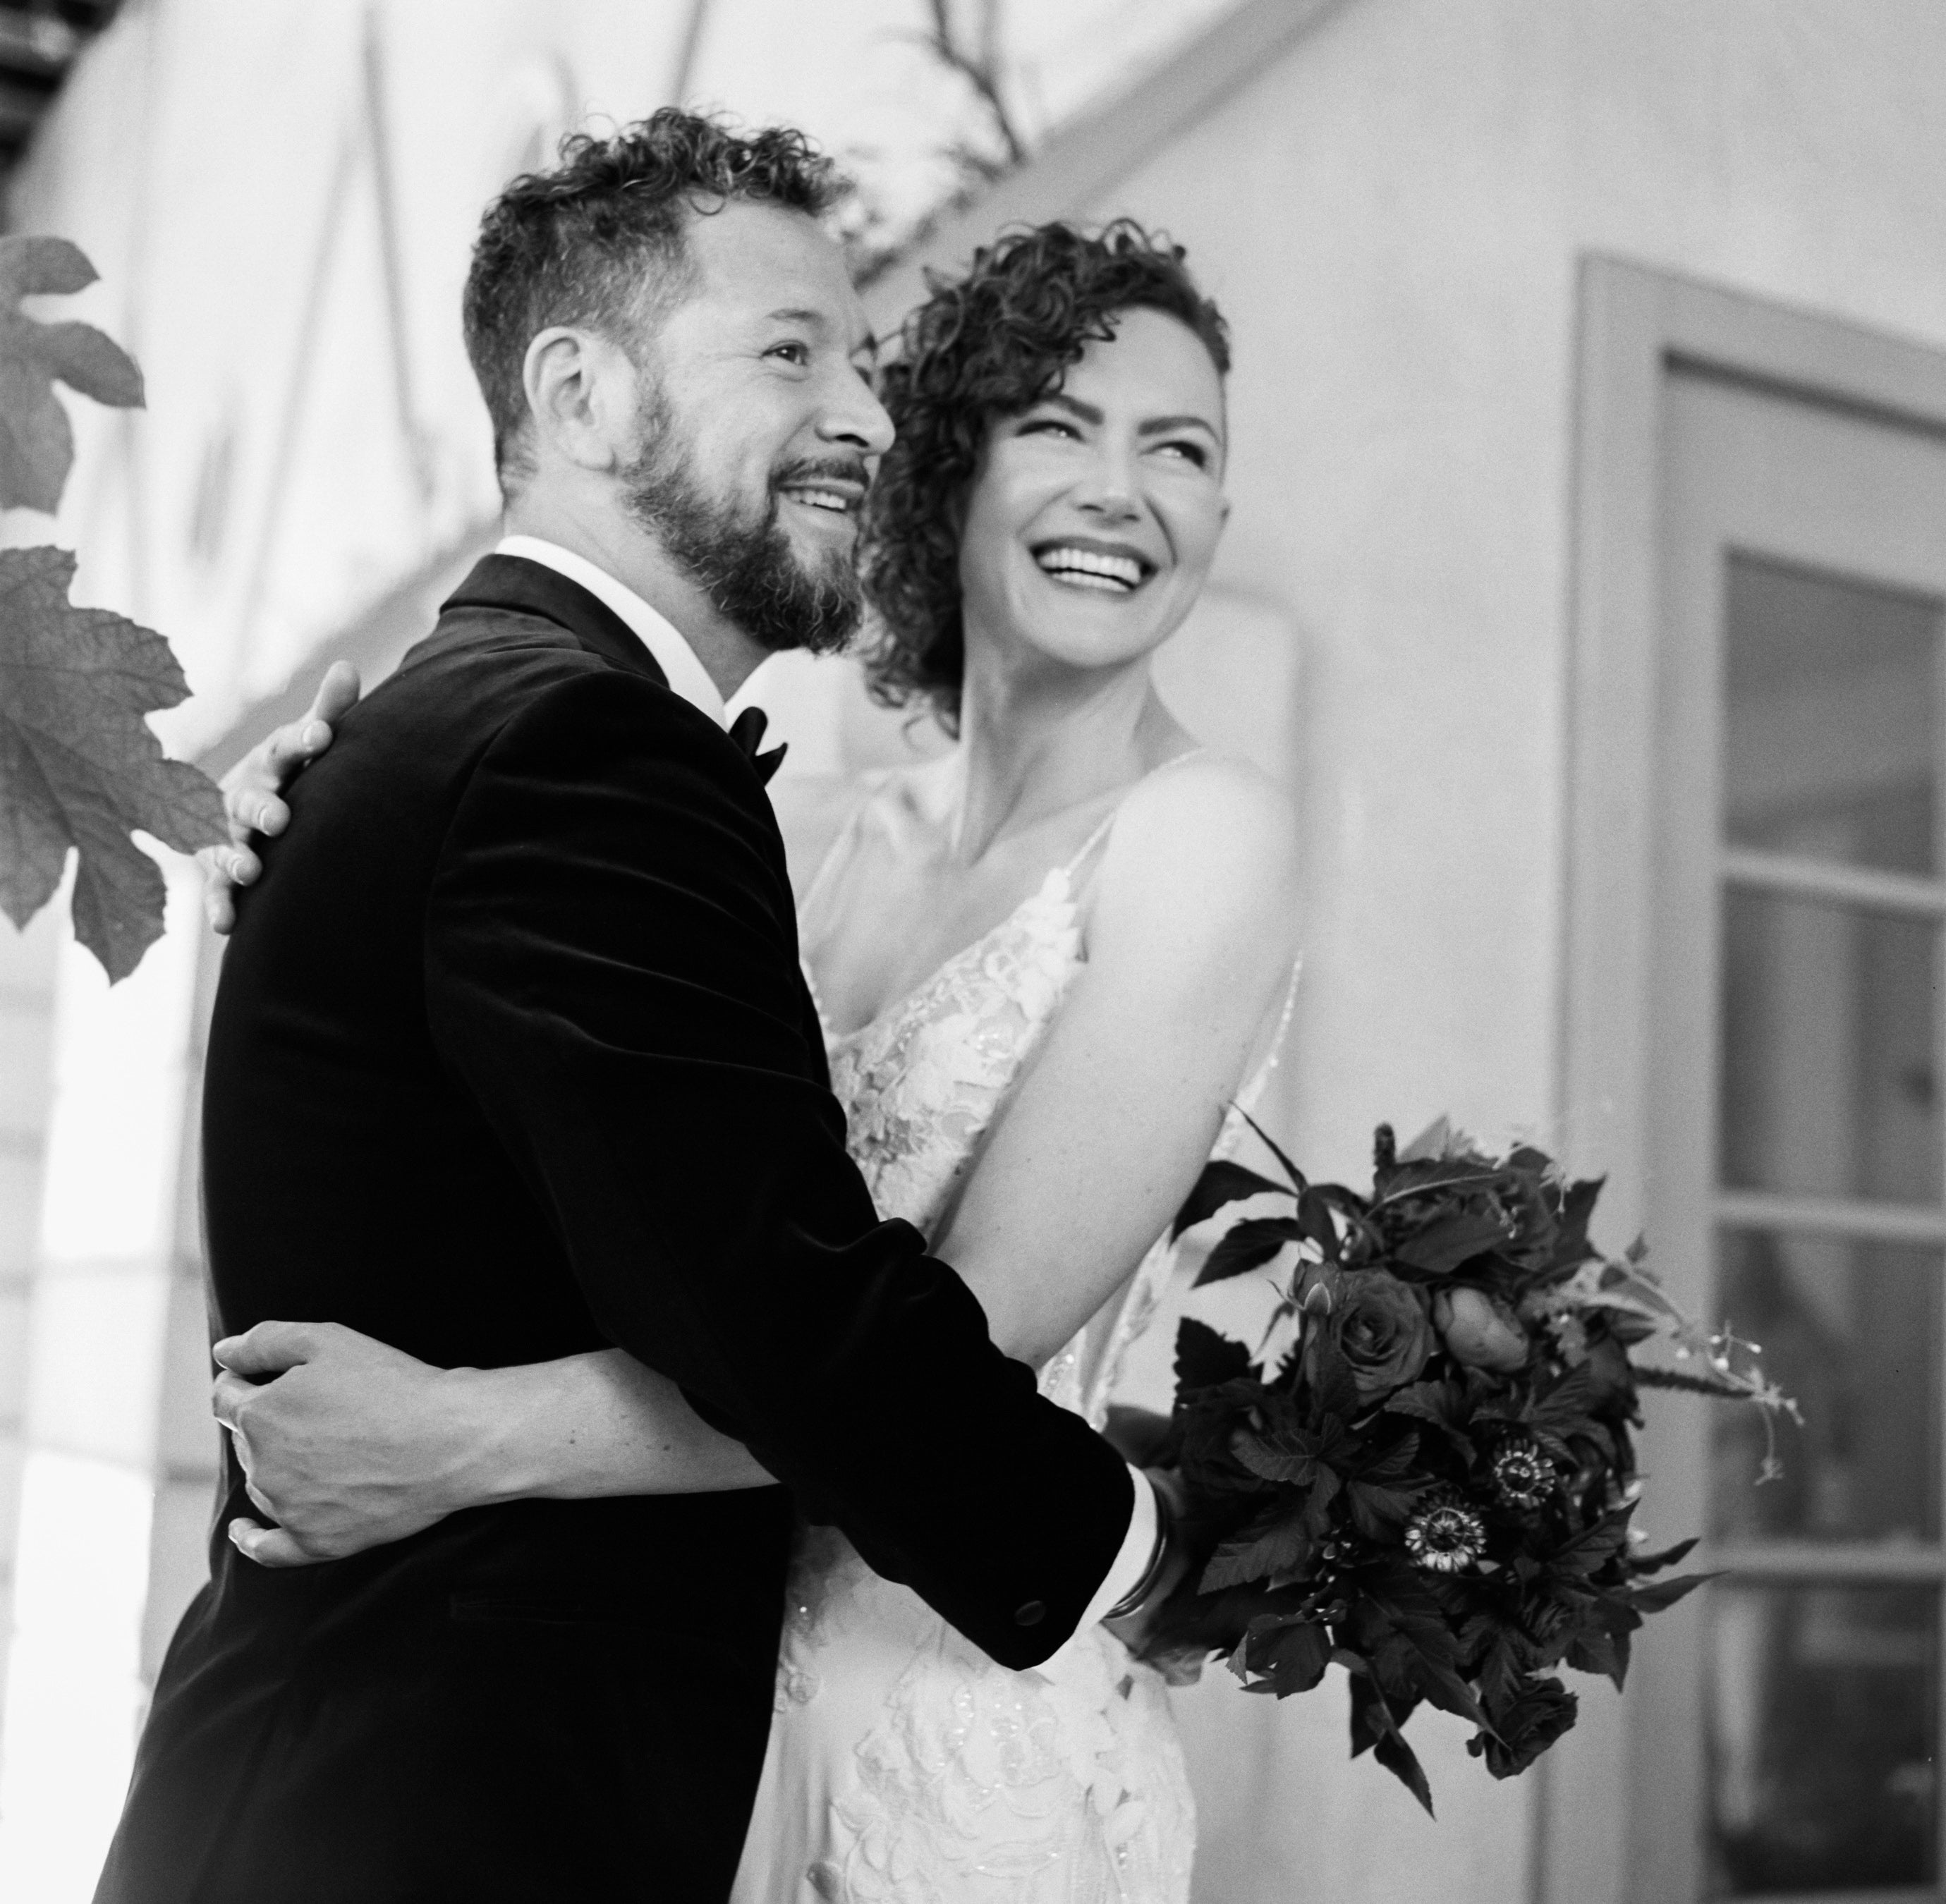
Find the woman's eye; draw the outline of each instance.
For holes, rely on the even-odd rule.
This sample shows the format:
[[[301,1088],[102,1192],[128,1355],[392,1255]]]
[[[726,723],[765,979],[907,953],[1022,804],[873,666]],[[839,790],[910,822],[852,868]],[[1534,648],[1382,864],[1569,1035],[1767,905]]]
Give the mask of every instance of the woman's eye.
[[[1073,440],[1079,440],[1079,433],[1071,424],[1055,417],[1029,419],[1021,425],[1018,434],[1022,435],[1036,434],[1052,434]]]
[[[774,346],[767,354],[784,360],[801,367],[808,364],[810,354],[808,347],[800,343],[792,342]]]
[[[1191,441],[1172,440],[1157,446],[1159,451],[1187,461],[1198,469],[1207,468],[1210,460],[1208,451],[1203,445]]]

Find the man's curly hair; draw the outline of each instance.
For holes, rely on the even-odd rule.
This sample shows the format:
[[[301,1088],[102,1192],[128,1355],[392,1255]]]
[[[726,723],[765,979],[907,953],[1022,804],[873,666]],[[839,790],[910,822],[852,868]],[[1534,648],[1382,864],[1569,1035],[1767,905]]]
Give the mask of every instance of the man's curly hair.
[[[1117,317],[1131,309],[1153,309],[1179,319],[1206,347],[1220,375],[1231,367],[1228,328],[1215,304],[1202,295],[1185,266],[1182,248],[1123,218],[1091,235],[1061,221],[1009,233],[975,255],[970,270],[958,280],[930,279],[931,295],[906,320],[897,357],[885,368],[880,393],[898,432],[871,491],[863,565],[864,587],[879,627],[866,663],[873,697],[887,706],[925,702],[950,731],[956,731],[965,656],[959,570],[960,506],[994,421],[1023,413],[1056,389],[1090,342],[1111,340]]]
[[[693,279],[684,239],[687,218],[734,201],[768,203],[819,217],[845,189],[831,163],[802,132],[780,127],[737,134],[718,119],[667,107],[604,138],[577,133],[562,141],[554,169],[517,177],[487,208],[474,251],[462,301],[465,345],[493,422],[496,468],[506,491],[531,472],[522,371],[529,343],[542,330],[556,325],[585,325],[632,351],[653,322],[678,300]]]

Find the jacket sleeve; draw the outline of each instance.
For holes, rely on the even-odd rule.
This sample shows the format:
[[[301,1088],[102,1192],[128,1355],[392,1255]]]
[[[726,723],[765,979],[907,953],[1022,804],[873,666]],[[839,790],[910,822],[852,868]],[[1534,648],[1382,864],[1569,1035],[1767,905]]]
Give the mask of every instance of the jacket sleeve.
[[[425,971],[428,1020],[441,1057],[477,1102],[556,1229],[597,1322],[613,1341],[694,1393],[781,1477],[840,1525],[878,1571],[905,1582],[993,1657],[1015,1668],[1039,1663],[1068,1637],[1114,1560],[1131,1519],[1132,1483],[1120,1458],[1079,1419],[1039,1396],[1031,1372],[993,1345],[978,1302],[908,1224],[880,1221],[845,1147],[844,1119],[811,1054],[782,847],[759,785],[723,737],[663,689],[607,669],[539,693],[502,728],[476,767],[445,840],[427,906]]]

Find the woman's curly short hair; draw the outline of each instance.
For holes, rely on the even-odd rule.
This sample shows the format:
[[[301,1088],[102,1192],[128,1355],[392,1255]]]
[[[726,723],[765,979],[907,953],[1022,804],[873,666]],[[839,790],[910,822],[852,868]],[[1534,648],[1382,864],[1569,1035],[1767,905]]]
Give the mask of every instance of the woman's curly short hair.
[[[1062,221],[1004,234],[957,280],[930,279],[931,295],[906,320],[897,354],[885,369],[880,393],[898,433],[871,490],[862,574],[878,629],[864,659],[872,696],[885,705],[925,702],[950,730],[956,730],[965,657],[959,571],[961,503],[994,421],[1023,413],[1055,389],[1090,342],[1110,340],[1117,316],[1132,309],[1153,309],[1179,319],[1205,346],[1221,375],[1231,367],[1228,328],[1215,304],[1201,293],[1185,264],[1183,249],[1127,218],[1090,234]]]
[[[846,189],[829,162],[802,132],[780,126],[740,133],[717,119],[668,106],[605,137],[576,133],[562,141],[554,168],[517,177],[486,209],[474,251],[462,303],[465,345],[493,422],[496,466],[505,489],[527,473],[527,406],[522,376],[527,347],[539,332],[556,325],[586,325],[631,349],[646,324],[678,300],[691,280],[684,232],[687,218],[732,201],[771,204],[817,217],[828,210]]]

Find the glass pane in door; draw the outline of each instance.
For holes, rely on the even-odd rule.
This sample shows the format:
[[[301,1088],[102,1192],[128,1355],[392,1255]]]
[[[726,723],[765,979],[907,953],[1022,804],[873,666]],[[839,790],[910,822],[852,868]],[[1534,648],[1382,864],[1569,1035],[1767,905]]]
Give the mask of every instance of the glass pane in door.
[[[1760,1230],[1730,1230],[1719,1238],[1716,1313],[1738,1336],[1761,1347],[1765,1370],[1799,1402],[1804,1422],[1775,1424],[1781,1477],[1757,1484],[1766,1445],[1764,1417],[1754,1408],[1728,1406],[1712,1409],[1711,1535],[1719,1540],[1808,1539],[1910,1544],[1936,1540],[1939,1532],[1939,1358],[1941,1255],[1937,1248]]]
[[[1941,731],[1941,606],[1934,601],[1733,554],[1726,572],[1726,689],[1724,759],[1725,835],[1731,844],[1928,876],[1938,870],[1935,764]]]
[[[1941,1191],[1942,1136],[1937,1053],[1940,931],[1932,921],[1733,887],[1725,894],[1720,1016],[1719,1168],[1726,1187],[1910,1203],[1937,1202]]]
[[[1937,1604],[1934,1588],[1792,1585],[1718,1585],[1710,1596],[1707,1701],[1710,1895],[1723,1897],[1929,1884],[1937,1878]]]

